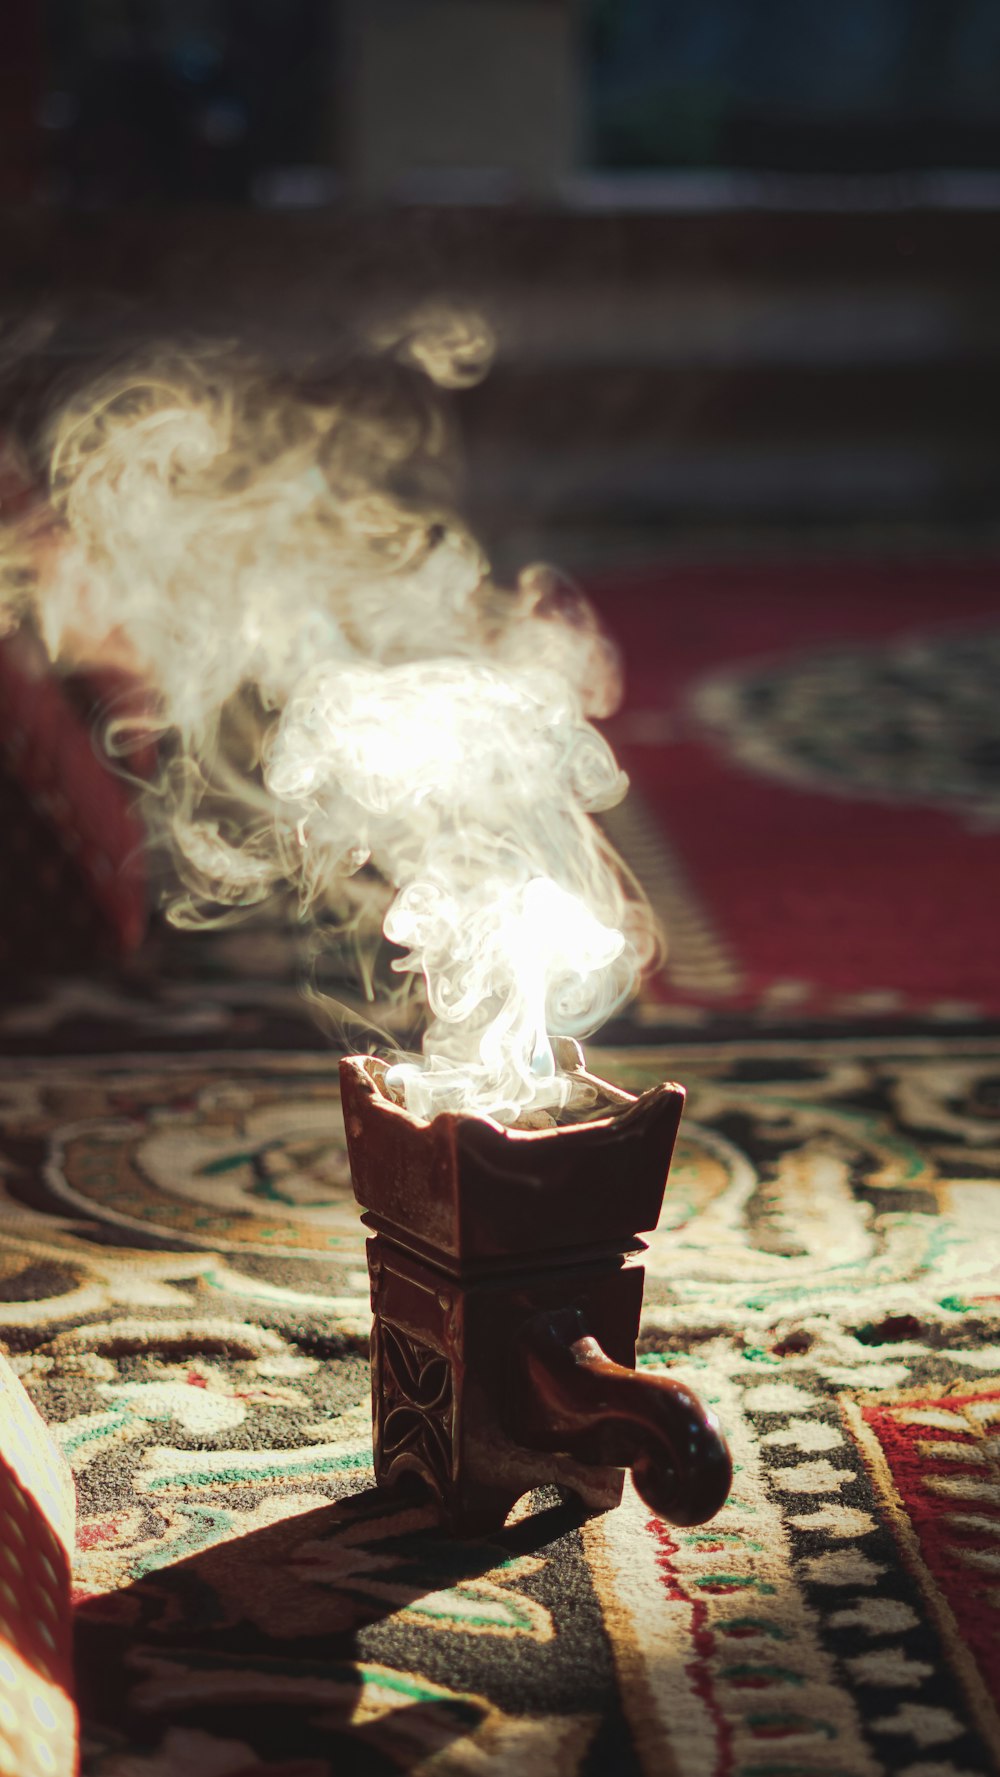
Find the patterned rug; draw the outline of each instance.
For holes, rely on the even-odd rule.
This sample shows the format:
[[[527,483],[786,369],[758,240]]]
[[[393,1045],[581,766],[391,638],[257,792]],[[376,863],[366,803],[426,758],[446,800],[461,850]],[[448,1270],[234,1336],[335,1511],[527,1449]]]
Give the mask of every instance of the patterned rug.
[[[598,1071],[634,1089],[674,1076],[690,1088],[681,1139],[649,1258],[639,1363],[686,1378],[722,1415],[737,1462],[733,1498],[710,1526],[681,1533],[654,1522],[628,1486],[622,1509],[589,1521],[553,1494],[531,1497],[492,1541],[449,1541],[425,1509],[377,1494],[371,1474],[367,1281],[361,1228],[350,1189],[332,1053],[303,1003],[295,931],[278,923],[190,939],[156,929],[140,954],[112,975],[50,977],[0,1001],[0,1340],[76,1476],[76,1673],[85,1777],[359,1777],[404,1771],[436,1777],[983,1777],[1000,1769],[1000,1000],[996,563],[681,566],[617,582],[602,601],[629,663],[630,699],[613,733],[636,792],[608,823],[671,934],[667,969],[591,1058]],[[48,1619],[66,1568],[57,1534],[31,1574],[39,1621],[25,1644],[54,1696],[65,1648]],[[10,1564],[26,1507],[0,1447],[0,1770],[10,1701],[3,1652]],[[31,1777],[57,1777],[43,1733]],[[340,1037],[351,1047],[369,1034],[346,1010]],[[0,1425],[11,1395],[0,1366]]]
[[[990,561],[793,562],[680,565],[632,575],[594,591],[626,658],[628,702],[610,730],[634,791],[609,822],[613,837],[646,883],[672,944],[665,975],[651,983],[637,1014],[643,1031],[715,1029],[721,1013],[736,1027],[755,1021],[884,1024],[917,1020],[954,1028],[1000,1019],[1000,946],[993,940],[1000,883],[1000,565]]]
[[[324,1777],[402,1771],[547,1777],[878,1777],[976,1777],[1000,1769],[1000,1103],[1000,1043],[988,1037],[767,1039],[593,1054],[599,1070],[635,1088],[675,1075],[690,1095],[661,1225],[650,1243],[640,1363],[688,1378],[723,1416],[737,1461],[733,1498],[709,1527],[679,1533],[653,1521],[629,1488],[621,1510],[587,1521],[553,1495],[531,1498],[492,1542],[449,1542],[425,1511],[378,1495],[370,1471],[367,1284],[330,1057],[311,1053],[110,1054],[2,1063],[0,1113],[3,1227],[0,1338],[71,1464],[77,1482],[77,1677],[87,1777]]]
[[[788,558],[772,562],[680,563],[637,571],[588,587],[625,656],[627,703],[607,729],[633,784],[626,802],[603,818],[611,837],[643,883],[670,943],[665,965],[604,1039],[636,1042],[769,1031],[1000,1030],[1000,947],[995,940],[1000,884],[1000,560],[853,560]],[[312,1048],[324,1042],[299,990],[308,970],[301,927],[274,922],[188,938],[156,926],[141,953],[103,980],[60,974],[25,986],[22,1004],[0,994],[0,1053],[205,1046]],[[28,888],[14,833],[9,905],[29,904],[34,926],[23,926],[19,954],[37,952],[38,867]],[[351,1047],[368,1038],[364,1007],[338,1034]],[[351,1001],[347,973],[332,991]],[[61,885],[54,898],[72,910],[73,898]]]

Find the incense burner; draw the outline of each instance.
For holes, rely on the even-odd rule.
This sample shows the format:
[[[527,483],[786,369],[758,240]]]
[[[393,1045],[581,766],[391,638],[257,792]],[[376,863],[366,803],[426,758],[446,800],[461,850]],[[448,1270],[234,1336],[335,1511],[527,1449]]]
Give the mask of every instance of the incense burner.
[[[593,1100],[588,1119],[541,1128],[507,1128],[487,1118],[447,1113],[423,1122],[394,1100],[386,1085],[386,1064],[358,1055],[341,1061],[342,1098],[354,1190],[371,1233],[367,1245],[373,1314],[372,1365],[375,1475],[382,1487],[416,1477],[428,1489],[454,1532],[470,1536],[495,1531],[524,1492],[553,1483],[600,1511],[620,1503],[626,1467],[652,1512],[682,1526],[706,1521],[724,1504],[732,1477],[728,1447],[715,1417],[688,1388],[669,1378],[635,1372],[634,1363],[644,1278],[638,1259],[658,1218],[684,1098],[683,1087],[664,1083],[636,1098],[586,1074],[577,1045],[562,1043],[558,1059]]]

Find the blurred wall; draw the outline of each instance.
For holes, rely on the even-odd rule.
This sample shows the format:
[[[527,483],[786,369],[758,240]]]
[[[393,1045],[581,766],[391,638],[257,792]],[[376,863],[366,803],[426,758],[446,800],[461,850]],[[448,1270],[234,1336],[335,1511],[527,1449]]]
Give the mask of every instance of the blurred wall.
[[[576,159],[579,81],[575,65],[576,37],[571,0],[349,0],[345,0],[342,24],[343,84],[341,98],[344,167],[351,189],[365,198],[405,197],[544,198],[555,193]]]

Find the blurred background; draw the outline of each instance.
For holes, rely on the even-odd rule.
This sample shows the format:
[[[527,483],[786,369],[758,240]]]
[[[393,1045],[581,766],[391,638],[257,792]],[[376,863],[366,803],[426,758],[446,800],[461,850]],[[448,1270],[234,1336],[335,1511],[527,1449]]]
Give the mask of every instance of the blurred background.
[[[496,366],[478,386],[447,396],[464,453],[463,510],[503,575],[540,556],[594,586],[645,704],[616,738],[636,783],[694,787],[671,750],[689,718],[691,684],[710,666],[810,637],[894,635],[906,625],[995,613],[1000,465],[1000,0],[430,0],[18,0],[0,24],[0,438],[29,438],[53,396],[131,345],[165,337],[235,340],[263,352],[284,372],[335,376],[387,315],[438,296],[482,310],[497,334]],[[710,888],[731,875],[729,845],[699,862],[712,818],[692,787],[687,889],[664,894],[678,988],[690,939],[690,997],[715,993],[792,1006],[830,938],[811,889],[799,895],[805,962],[778,955],[790,918],[775,883],[797,880],[815,820],[832,834],[831,800],[816,814],[789,795],[788,833],[770,834],[772,879],[759,889],[776,933],[776,962],[709,980],[692,905],[704,903],[726,942],[747,946],[748,903]],[[872,695],[883,730],[858,742],[887,760],[920,757],[930,733],[947,736],[933,770],[979,811],[995,803],[996,696],[978,645],[895,697],[908,673],[892,657]],[[881,938],[872,957],[854,943],[876,900],[896,927],[902,851],[885,822],[866,832],[852,814],[852,863],[838,844],[852,988],[892,1006]],[[978,851],[967,867],[982,884],[984,924],[936,993],[940,1005],[980,1006],[980,938],[993,920]],[[643,879],[681,880],[664,847],[685,820],[665,813]],[[822,737],[803,729],[802,756],[841,756],[845,712],[838,704]],[[944,896],[957,868],[952,848],[919,832],[912,857],[937,857]],[[641,668],[648,644],[675,666],[687,634],[683,690]],[[146,925],[142,890],[112,913],[125,948]],[[941,954],[933,919],[896,970],[912,986],[917,956]],[[31,496],[0,473],[0,509]],[[885,855],[885,873],[862,890],[863,860]],[[55,898],[72,846],[54,839]],[[35,825],[48,818],[37,785],[27,784]],[[975,566],[957,604],[953,564]],[[679,580],[684,565],[708,565],[716,578]],[[126,825],[117,844],[122,859],[139,848]],[[950,931],[975,927],[951,902]],[[748,604],[761,618],[733,639]],[[635,862],[643,841],[619,836]]]
[[[1000,1151],[1000,0],[6,0],[0,20],[0,1322],[79,1465],[83,1596],[79,1670],[89,1772],[493,1770],[652,1770],[663,1720],[685,1724],[661,1769],[731,1768],[759,1738],[758,1772],[807,1769],[972,1773],[995,1767],[971,1729],[997,1694],[997,1518],[949,1514],[943,1466],[996,1422],[997,1281],[988,1272]],[[384,476],[409,501],[443,405],[461,447],[461,510],[505,582],[539,558],[566,570],[591,599],[624,655],[627,700],[605,730],[632,788],[601,820],[669,940],[664,962],[599,1033],[596,1072],[635,1086],[677,1076],[699,1091],[661,1242],[643,1362],[670,1365],[691,1336],[694,1380],[733,1415],[770,1545],[748,1541],[747,1587],[765,1563],[791,1601],[784,1619],[703,1617],[713,1541],[664,1538],[654,1554],[670,1603],[640,1660],[654,1556],[619,1528],[589,1576],[571,1536],[549,1570],[530,1539],[496,1573],[399,1537],[389,1516],[329,1517],[298,1546],[277,1519],[325,1489],[364,1487],[364,1291],[332,1098],[334,1048],[417,1046],[422,1002],[372,1005],[394,953],[386,943],[365,975],[352,936],[303,921],[291,893],[207,933],[168,924],[163,893],[192,881],[179,850],[144,842],[164,824],[165,786],[193,786],[148,685],[116,638],[53,675],[30,619],[4,633],[3,590],[59,567],[42,430],[54,406],[130,349],[161,341],[230,342],[261,353],[279,387],[344,402],[343,485],[398,400],[406,446]],[[442,300],[483,313],[498,343],[494,368],[474,386],[431,391],[398,320]],[[276,655],[287,562],[263,523],[245,532],[261,657]],[[253,786],[272,707],[248,688],[222,714],[223,763]],[[115,589],[155,593],[112,500],[90,557]],[[786,1358],[809,1383],[798,1431],[751,1432]],[[802,1643],[802,1666],[727,1664],[741,1620]],[[910,1443],[899,1401],[963,1405],[962,1443]],[[848,1389],[873,1475],[884,1469],[910,1572],[893,1563],[890,1517],[837,1428]],[[191,576],[193,627],[244,583],[233,569]],[[830,1448],[835,1458],[771,1472],[790,1513],[847,1484],[847,1499],[779,1522],[766,1467]],[[635,1762],[624,1735],[613,1670],[639,1673]],[[187,844],[249,831],[221,794]],[[206,560],[165,517],[155,566]],[[3,549],[19,528],[37,549],[19,582]],[[150,743],[109,761],[115,721]],[[424,533],[428,561],[445,536],[438,503]],[[421,1346],[412,1398],[440,1371]],[[355,1709],[354,1651],[373,1683]],[[316,485],[292,457],[301,512]],[[635,1597],[636,1647],[615,1649]],[[199,1387],[208,1415],[171,1404]]]
[[[515,559],[543,550],[574,568],[710,539],[714,549],[760,534],[940,534],[972,540],[996,528],[1000,159],[1000,0],[583,0],[48,0],[24,0],[5,17],[0,65],[0,178],[8,209],[0,297],[8,320],[57,312],[52,354],[99,353],[105,338],[190,327],[262,337],[279,356],[323,358],[343,326],[385,299],[442,288],[482,304],[496,324],[501,349],[495,374],[459,404],[474,515],[492,546]]]

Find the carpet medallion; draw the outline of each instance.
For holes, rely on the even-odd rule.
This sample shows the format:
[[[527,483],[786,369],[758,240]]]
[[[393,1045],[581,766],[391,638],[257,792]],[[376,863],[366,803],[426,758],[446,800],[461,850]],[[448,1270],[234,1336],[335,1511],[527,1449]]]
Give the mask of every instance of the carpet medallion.
[[[996,698],[998,575],[995,561],[789,561],[680,565],[624,576],[596,597],[628,663],[626,707],[608,727],[634,792],[610,818],[612,834],[648,889],[670,941],[665,977],[649,982],[638,1016],[645,1033],[716,1028],[719,1015],[819,1022],[933,1021],[951,1029],[1000,1017],[1000,950],[992,935],[1000,871],[997,794],[1000,741]]]
[[[975,628],[900,634],[879,645],[830,648],[761,663],[734,674],[711,675],[700,683],[691,701],[698,715],[737,761],[762,776],[839,796],[940,808],[980,827],[994,825],[998,809],[996,765],[1000,752],[1000,717],[994,692],[1000,667],[1000,631],[981,624]]]
[[[372,1488],[363,1233],[352,1202],[331,1059],[313,1052],[39,1058],[0,1077],[3,1219],[0,1338],[72,1466],[77,1485],[76,1628],[85,1771],[92,1777],[228,1777],[263,1769],[287,1777],[392,1771],[702,1777],[809,1776],[975,1777],[1000,1769],[1000,1193],[1000,1044],[993,1039],[867,1037],[594,1052],[598,1068],[635,1089],[670,1074],[686,1082],[690,1098],[660,1226],[650,1241],[640,1363],[685,1377],[720,1410],[737,1460],[733,1498],[710,1526],[683,1532],[655,1523],[629,1489],[622,1510],[586,1521],[553,1495],[526,1500],[501,1535],[482,1543],[450,1542],[422,1505],[388,1499]]]

